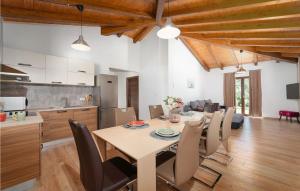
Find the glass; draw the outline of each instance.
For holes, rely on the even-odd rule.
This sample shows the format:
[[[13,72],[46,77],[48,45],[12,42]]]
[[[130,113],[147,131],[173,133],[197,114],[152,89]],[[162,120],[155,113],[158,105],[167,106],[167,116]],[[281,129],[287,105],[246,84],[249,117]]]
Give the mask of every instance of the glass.
[[[236,91],[235,95],[236,94],[235,98],[236,112],[237,113],[241,114],[242,112],[242,92],[241,88],[242,90],[241,82],[242,80],[240,79],[236,79],[235,82],[235,93]]]
[[[244,97],[245,109],[244,113],[245,115],[249,115],[250,113],[250,98],[249,91],[250,93],[249,88],[249,78],[245,78],[244,81]]]

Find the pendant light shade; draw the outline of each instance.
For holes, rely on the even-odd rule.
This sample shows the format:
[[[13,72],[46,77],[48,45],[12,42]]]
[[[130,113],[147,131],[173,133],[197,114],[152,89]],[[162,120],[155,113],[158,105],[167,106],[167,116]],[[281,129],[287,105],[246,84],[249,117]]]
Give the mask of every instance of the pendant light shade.
[[[82,35],[80,35],[78,39],[71,44],[71,47],[74,49],[81,51],[89,51],[91,48],[90,47],[85,40],[84,40]]]
[[[80,12],[81,16],[81,32],[77,40],[74,41],[71,45],[72,48],[76,50],[83,51],[89,51],[91,49],[87,42],[84,39],[82,33],[82,15],[84,8],[84,6],[80,4],[76,5],[75,5]]]
[[[157,36],[160,38],[165,39],[170,39],[178,37],[180,35],[180,31],[177,27],[176,28],[173,24],[170,18],[167,18],[167,22],[166,22],[165,26],[164,26],[157,32]]]
[[[240,55],[241,59],[240,57],[241,63],[242,64],[238,65],[237,69],[236,74],[241,75],[248,73],[247,72],[247,70],[243,67],[242,63],[243,64],[242,58],[243,56],[242,52],[243,54],[243,50],[240,50]]]

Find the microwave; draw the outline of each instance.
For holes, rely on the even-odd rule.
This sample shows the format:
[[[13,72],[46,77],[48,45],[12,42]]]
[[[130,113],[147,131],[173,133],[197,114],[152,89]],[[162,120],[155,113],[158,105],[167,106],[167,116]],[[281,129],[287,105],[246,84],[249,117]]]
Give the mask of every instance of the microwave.
[[[5,112],[21,111],[25,111],[27,107],[28,103],[26,97],[0,97],[0,105],[2,106],[2,110]]]

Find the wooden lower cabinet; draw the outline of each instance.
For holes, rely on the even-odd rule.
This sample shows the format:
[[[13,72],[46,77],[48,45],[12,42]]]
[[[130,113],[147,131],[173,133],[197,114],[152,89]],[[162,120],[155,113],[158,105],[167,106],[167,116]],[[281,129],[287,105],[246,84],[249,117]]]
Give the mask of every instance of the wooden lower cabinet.
[[[98,116],[97,115],[97,108],[86,108],[82,109],[74,110],[74,120],[75,120],[86,125],[90,132],[91,131],[97,130],[97,125],[98,127],[97,120]]]
[[[1,143],[0,147],[1,151],[1,170],[0,168],[1,176],[1,189],[35,178],[38,178],[40,175],[40,154],[41,148],[40,135],[41,133],[40,128],[40,124],[29,124],[31,125],[26,125],[11,127],[6,127],[0,128],[1,134]]]
[[[71,137],[72,135],[68,120],[70,119],[74,119],[81,123],[82,123],[86,124],[88,129],[91,131],[93,131],[97,129],[97,118],[98,120],[97,112],[97,108],[84,108],[80,109],[60,110],[53,111],[50,111],[40,112],[41,116],[42,116],[44,121],[42,129],[42,143],[60,139],[63,138]]]

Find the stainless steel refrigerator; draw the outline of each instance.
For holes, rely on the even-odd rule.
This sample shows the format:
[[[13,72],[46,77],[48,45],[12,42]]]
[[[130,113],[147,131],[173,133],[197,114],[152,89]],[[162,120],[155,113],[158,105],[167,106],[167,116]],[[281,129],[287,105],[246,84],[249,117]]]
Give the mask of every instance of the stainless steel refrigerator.
[[[104,128],[111,127],[115,125],[114,118],[114,114],[113,109],[118,107],[118,80],[117,76],[112,75],[108,75],[100,74],[102,75],[97,75],[95,78],[96,87],[94,89],[94,99],[95,103],[94,104],[99,106],[99,112],[98,110],[99,118],[99,129]]]

